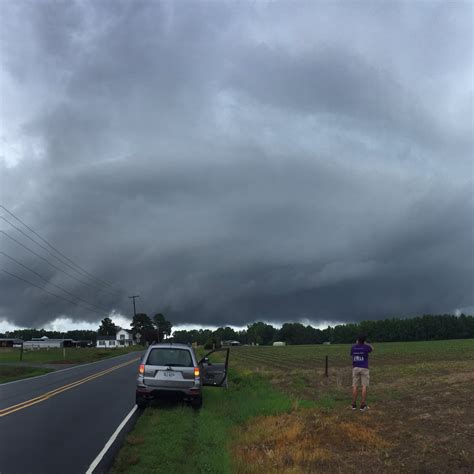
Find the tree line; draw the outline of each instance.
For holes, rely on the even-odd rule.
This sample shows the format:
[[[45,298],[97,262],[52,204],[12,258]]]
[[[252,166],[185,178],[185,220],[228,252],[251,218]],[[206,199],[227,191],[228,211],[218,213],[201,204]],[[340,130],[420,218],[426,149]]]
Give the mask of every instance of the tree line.
[[[151,318],[142,312],[133,317],[130,329],[135,336],[139,334],[141,343],[149,343],[167,341],[188,344],[195,343],[209,347],[218,346],[224,341],[237,341],[243,344],[269,345],[279,340],[290,344],[353,343],[359,334],[365,334],[369,341],[384,342],[433,340],[474,338],[474,316],[460,315],[427,315],[406,319],[397,318],[342,324],[321,329],[299,323],[284,323],[281,328],[259,321],[248,325],[246,329],[237,331],[230,327],[221,327],[215,330],[207,329],[177,330],[172,333],[172,324],[160,312]],[[0,334],[0,337],[17,337],[27,341],[35,337],[63,338],[96,341],[97,335],[114,336],[119,329],[110,318],[103,318],[98,331],[84,330],[74,330],[63,332],[32,329],[21,329]]]
[[[325,342],[336,343],[353,343],[360,334],[365,334],[370,341],[385,342],[453,339],[474,338],[474,316],[467,316],[463,314],[459,316],[446,315],[427,315],[406,319],[393,318],[389,319],[342,324],[321,329],[299,323],[284,323],[280,329],[263,322],[256,322],[247,326],[245,330],[237,331],[229,327],[222,327],[212,331],[208,329],[175,331],[172,338],[173,342],[188,343],[195,342],[200,345],[212,346],[230,340],[237,341],[243,344],[251,344],[268,345],[279,340],[288,344],[320,344]]]

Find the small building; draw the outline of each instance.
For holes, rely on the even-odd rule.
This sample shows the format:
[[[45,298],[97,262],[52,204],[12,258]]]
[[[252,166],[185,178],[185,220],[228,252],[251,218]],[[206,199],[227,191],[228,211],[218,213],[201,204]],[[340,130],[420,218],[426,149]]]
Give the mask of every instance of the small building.
[[[226,347],[231,346],[239,346],[242,344],[239,341],[229,340],[225,341],[222,341],[222,346]]]
[[[117,341],[115,336],[97,336],[97,340],[96,347],[99,348],[114,348],[118,347],[118,341]]]
[[[0,349],[11,349],[15,347],[21,346],[23,344],[23,340],[18,338],[0,338]]]
[[[273,341],[273,346],[286,346],[286,342],[282,341],[275,341],[274,343]]]

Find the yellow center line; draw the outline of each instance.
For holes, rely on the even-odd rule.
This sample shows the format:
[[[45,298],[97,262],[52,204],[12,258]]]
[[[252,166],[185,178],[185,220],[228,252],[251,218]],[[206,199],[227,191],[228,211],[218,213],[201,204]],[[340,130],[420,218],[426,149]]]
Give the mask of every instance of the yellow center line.
[[[55,389],[51,391],[34,398],[9,407],[4,409],[0,409],[0,414],[11,409],[31,402],[38,399],[41,399],[46,396],[52,395],[59,390],[66,389],[64,388],[72,387],[83,381],[88,381],[88,379],[92,378],[98,375],[104,375],[110,371],[121,367],[125,364],[121,364],[111,368],[106,369],[102,371],[84,378],[70,383],[64,386]]]
[[[47,400],[59,394],[83,384],[107,374],[138,361],[141,358],[136,358],[121,364],[120,364],[91,375],[84,378],[47,392],[41,395],[9,407],[0,410],[0,417],[5,416]]]

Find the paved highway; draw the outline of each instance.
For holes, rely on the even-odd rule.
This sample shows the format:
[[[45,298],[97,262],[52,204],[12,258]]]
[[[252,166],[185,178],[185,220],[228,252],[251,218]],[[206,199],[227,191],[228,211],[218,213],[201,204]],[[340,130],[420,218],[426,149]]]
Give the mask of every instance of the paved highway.
[[[111,359],[63,370],[35,378],[0,385],[0,474],[64,474],[85,473],[109,440],[122,421],[135,405],[135,380],[141,353],[132,353]]]

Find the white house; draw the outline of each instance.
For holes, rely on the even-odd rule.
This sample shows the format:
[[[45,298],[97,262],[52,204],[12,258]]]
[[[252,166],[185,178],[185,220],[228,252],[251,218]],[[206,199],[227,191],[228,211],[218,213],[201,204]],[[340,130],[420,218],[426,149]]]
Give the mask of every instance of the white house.
[[[120,329],[116,334],[116,338],[118,346],[130,346],[135,344],[135,342],[133,338],[133,334],[131,332],[124,329]]]
[[[119,329],[115,336],[97,336],[97,342],[96,346],[99,348],[114,348],[134,345],[135,343],[133,336],[131,332],[124,329]]]

